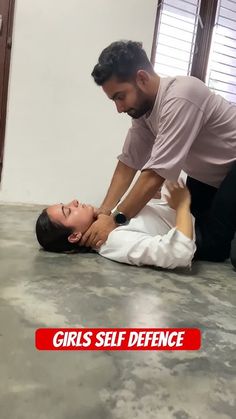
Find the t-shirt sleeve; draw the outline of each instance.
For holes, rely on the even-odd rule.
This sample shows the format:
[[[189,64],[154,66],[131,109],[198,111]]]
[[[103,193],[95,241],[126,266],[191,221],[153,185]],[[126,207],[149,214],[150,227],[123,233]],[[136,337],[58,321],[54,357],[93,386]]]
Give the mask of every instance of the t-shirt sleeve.
[[[118,157],[119,160],[128,166],[133,168],[137,170],[141,170],[145,163],[149,160],[151,155],[152,149],[155,139],[155,137],[149,129],[145,125],[142,120],[133,120],[132,125],[128,132],[123,146],[122,153]]]
[[[186,158],[192,145],[203,125],[204,114],[202,110],[188,100],[180,98],[171,98],[162,106],[158,127],[158,133],[153,146],[150,157],[141,170],[150,169],[155,171],[161,176],[166,179],[174,181],[178,179],[180,173],[184,166]]]
[[[150,265],[164,268],[173,269],[177,267],[190,267],[196,248],[195,242],[186,236],[175,228],[173,228],[165,236],[151,236],[147,234],[138,232],[121,230],[116,229],[110,234],[106,243],[100,248],[99,253],[100,255],[112,260],[138,266],[143,265]]]

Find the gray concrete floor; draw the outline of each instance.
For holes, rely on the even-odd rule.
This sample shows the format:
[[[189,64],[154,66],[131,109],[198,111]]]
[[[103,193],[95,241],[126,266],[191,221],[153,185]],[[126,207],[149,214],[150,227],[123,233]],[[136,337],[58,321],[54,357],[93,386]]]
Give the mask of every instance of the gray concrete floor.
[[[0,205],[0,214],[0,419],[7,419],[218,419],[236,418],[236,274],[229,263],[220,264],[196,263],[190,273],[161,271],[156,269],[131,267],[106,260],[97,255],[57,255],[40,251],[34,237],[33,228],[39,208],[35,207]],[[34,332],[38,327],[199,327],[202,331],[202,347],[201,351],[187,352],[41,352],[36,350],[34,344]]]

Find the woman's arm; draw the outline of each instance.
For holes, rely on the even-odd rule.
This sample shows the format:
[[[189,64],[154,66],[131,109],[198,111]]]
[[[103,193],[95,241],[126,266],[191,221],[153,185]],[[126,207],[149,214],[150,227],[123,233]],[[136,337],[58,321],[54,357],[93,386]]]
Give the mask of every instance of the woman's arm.
[[[182,233],[189,238],[193,240],[193,227],[192,218],[190,210],[191,199],[190,194],[187,187],[182,183],[173,183],[167,182],[166,187],[169,193],[169,196],[165,196],[170,207],[176,210],[176,229]]]
[[[182,205],[177,208],[176,213],[176,229],[182,233],[187,237],[191,239],[193,239],[193,225],[192,218],[189,205]]]
[[[100,255],[115,261],[139,266],[144,265],[149,265],[163,268],[172,269],[179,267],[186,267],[191,266],[191,262],[193,258],[196,248],[195,242],[176,229],[176,226],[163,236],[151,236],[145,233],[117,229],[111,232],[107,241],[98,251]]]

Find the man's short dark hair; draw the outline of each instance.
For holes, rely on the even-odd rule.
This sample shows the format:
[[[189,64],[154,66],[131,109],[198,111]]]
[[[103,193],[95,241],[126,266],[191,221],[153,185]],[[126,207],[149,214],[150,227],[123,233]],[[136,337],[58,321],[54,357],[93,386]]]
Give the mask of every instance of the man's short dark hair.
[[[138,70],[142,70],[141,69],[153,74],[154,70],[152,65],[149,59],[140,42],[126,41],[118,41],[112,43],[106,48],[102,51],[99,57],[98,62],[95,66],[91,74],[95,81],[97,85],[102,85],[109,79],[114,76],[120,81],[127,81],[132,80],[135,76]]]

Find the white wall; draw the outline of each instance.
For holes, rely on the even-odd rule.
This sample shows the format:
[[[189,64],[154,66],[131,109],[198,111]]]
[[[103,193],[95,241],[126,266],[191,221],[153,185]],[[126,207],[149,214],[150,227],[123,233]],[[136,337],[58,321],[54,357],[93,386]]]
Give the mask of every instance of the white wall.
[[[150,57],[155,18],[156,0],[67,0],[16,0],[8,100],[8,105],[3,174],[0,195],[0,201],[5,202],[40,203],[46,204],[76,198],[98,205],[105,193],[116,163],[116,156],[120,152],[130,120],[127,116],[118,115],[112,102],[108,100],[102,91],[93,81],[90,74],[101,50],[113,41],[121,39],[141,40]]]

